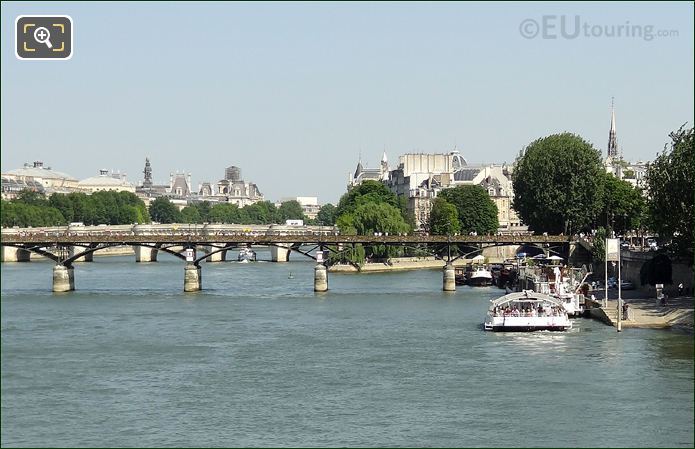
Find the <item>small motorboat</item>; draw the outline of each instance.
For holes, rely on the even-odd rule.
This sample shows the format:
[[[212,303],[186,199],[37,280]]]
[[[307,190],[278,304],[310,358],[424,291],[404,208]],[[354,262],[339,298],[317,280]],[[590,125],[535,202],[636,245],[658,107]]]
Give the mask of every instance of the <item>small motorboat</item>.
[[[471,272],[468,282],[470,286],[488,286],[492,284],[492,273],[483,266],[479,266]]]

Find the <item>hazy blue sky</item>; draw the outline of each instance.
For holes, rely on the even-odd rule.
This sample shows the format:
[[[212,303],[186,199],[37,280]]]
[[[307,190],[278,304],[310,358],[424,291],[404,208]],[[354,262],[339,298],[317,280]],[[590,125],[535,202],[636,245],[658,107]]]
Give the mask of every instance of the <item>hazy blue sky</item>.
[[[245,179],[256,182],[268,200],[297,195],[318,196],[321,202],[335,202],[345,190],[348,172],[354,170],[360,150],[367,166],[377,166],[384,147],[392,163],[404,152],[446,152],[457,146],[470,163],[513,161],[519,150],[536,138],[561,131],[577,132],[606,153],[611,95],[616,101],[618,141],[628,159],[652,159],[668,140],[667,134],[685,122],[693,123],[693,3],[531,3],[440,3],[304,3],[300,4],[226,3],[2,3],[1,127],[3,172],[37,159],[81,179],[96,174],[99,168],[121,169],[132,183],[141,180],[145,156],[151,157],[155,182],[168,182],[169,171],[190,170],[194,184],[221,179],[225,166],[240,165]],[[14,54],[14,20],[20,14],[68,14],[74,19],[74,57],[68,61],[19,61]],[[520,31],[534,33],[532,20],[539,24],[549,15],[567,15],[571,35],[576,14],[589,33],[572,39],[561,36],[558,28],[545,30],[558,39],[524,38]],[[626,25],[677,31],[672,37],[607,37],[602,29],[589,27]],[[559,18],[546,18],[548,25],[559,24]]]

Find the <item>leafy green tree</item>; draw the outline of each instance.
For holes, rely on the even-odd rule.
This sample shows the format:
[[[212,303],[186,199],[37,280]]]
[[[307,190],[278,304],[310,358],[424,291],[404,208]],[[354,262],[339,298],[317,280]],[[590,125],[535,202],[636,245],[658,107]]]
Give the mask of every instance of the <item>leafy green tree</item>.
[[[454,206],[458,215],[459,225],[459,230],[464,233],[475,232],[481,235],[496,232],[499,226],[498,217],[498,211],[494,202],[483,187],[476,185],[463,185],[452,188],[445,189],[440,192],[439,197]]]
[[[154,200],[150,205],[149,214],[154,221],[161,223],[178,223],[182,222],[182,215],[178,208],[168,198],[160,197]]]
[[[592,257],[595,262],[605,262],[605,253],[606,249],[605,244],[605,240],[609,234],[604,227],[598,227],[597,231],[594,236],[592,243],[591,248]]]
[[[226,203],[222,203],[220,204],[216,204],[210,208],[208,216],[209,218],[209,222],[216,223],[229,223],[242,224],[247,222],[241,218],[241,212],[236,204]]]
[[[603,201],[603,169],[600,152],[579,136],[569,133],[562,133],[540,138],[527,146],[524,153],[517,159],[513,174],[514,199],[513,206],[525,223],[535,232],[547,232],[552,234],[571,233],[587,228],[595,219],[601,210]]]
[[[403,218],[399,209],[387,203],[380,202],[378,203],[367,203],[359,205],[356,209],[353,216],[353,225],[358,235],[372,235],[376,232],[393,234],[405,233],[409,231],[409,227]]]
[[[608,224],[619,235],[624,234],[626,231],[639,229],[642,225],[646,214],[646,207],[644,197],[641,191],[626,181],[621,180],[609,173],[604,173],[603,176],[604,195],[602,211],[598,219],[600,224]]]
[[[194,206],[185,206],[181,211],[182,219],[184,223],[203,223],[198,208]]]
[[[372,180],[368,180],[355,187],[354,187],[341,197],[336,210],[336,216],[340,216],[347,212],[354,212],[359,205],[370,203],[386,203],[400,210],[401,206],[398,197],[380,182]]]
[[[48,202],[45,196],[38,192],[29,189],[25,189],[18,193],[14,201],[28,205],[37,206],[47,206]]]
[[[210,202],[206,201],[201,201],[203,202],[198,202],[194,203],[194,208],[195,206],[198,211],[198,213],[201,219],[201,222],[209,222],[209,217],[211,209],[211,205]]]
[[[455,206],[442,197],[439,197],[434,200],[432,208],[430,213],[428,229],[430,234],[435,235],[451,235],[460,232],[460,223],[457,210]]]
[[[672,238],[672,250],[686,256],[692,264],[693,258],[693,246],[695,242],[695,227],[693,223],[695,219],[695,208],[693,195],[695,179],[695,152],[693,144],[693,128],[686,129],[682,127],[676,131],[668,134],[671,139],[670,146],[665,146],[664,150],[649,166],[647,172],[647,184],[649,219],[651,229],[663,237]]]
[[[336,208],[332,203],[327,203],[321,207],[317,215],[317,224],[324,226],[331,226],[335,225],[336,219]]]
[[[277,210],[277,217],[279,223],[283,223],[289,219],[298,219],[305,220],[306,218],[304,215],[303,210],[299,202],[295,200],[292,200],[281,203],[281,206]]]
[[[263,201],[248,205],[243,208],[248,217],[248,222],[251,224],[271,224],[277,222],[277,209],[274,204],[268,201]]]

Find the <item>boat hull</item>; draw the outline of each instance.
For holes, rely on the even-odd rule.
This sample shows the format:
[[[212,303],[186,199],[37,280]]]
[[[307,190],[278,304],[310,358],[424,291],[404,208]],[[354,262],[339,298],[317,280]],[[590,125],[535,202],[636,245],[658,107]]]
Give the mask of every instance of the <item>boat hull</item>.
[[[572,328],[567,326],[492,326],[490,329],[486,326],[485,330],[489,331],[498,332],[523,332],[546,331],[565,331]]]
[[[488,286],[492,285],[492,280],[491,278],[481,277],[473,277],[467,282],[472,286]]]

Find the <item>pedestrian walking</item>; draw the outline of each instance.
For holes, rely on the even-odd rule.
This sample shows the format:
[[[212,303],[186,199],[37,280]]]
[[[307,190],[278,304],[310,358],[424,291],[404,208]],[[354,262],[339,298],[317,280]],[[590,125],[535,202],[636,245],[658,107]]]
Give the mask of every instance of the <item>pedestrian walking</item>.
[[[683,283],[681,283],[683,282],[679,283],[678,288],[678,292],[679,296],[682,296],[683,292]]]

